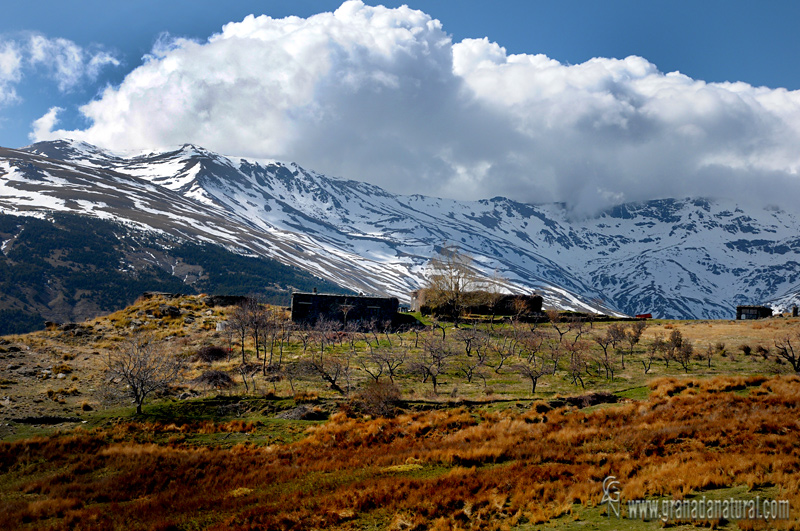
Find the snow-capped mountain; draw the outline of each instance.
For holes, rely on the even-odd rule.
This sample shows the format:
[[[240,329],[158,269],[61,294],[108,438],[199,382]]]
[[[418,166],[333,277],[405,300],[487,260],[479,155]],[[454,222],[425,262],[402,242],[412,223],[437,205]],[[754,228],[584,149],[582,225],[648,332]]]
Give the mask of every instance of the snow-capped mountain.
[[[733,318],[737,304],[771,303],[778,308],[791,307],[800,291],[800,216],[776,209],[748,209],[729,202],[694,199],[670,199],[618,206],[589,219],[572,220],[563,204],[531,205],[500,197],[470,202],[411,195],[395,195],[370,184],[323,176],[293,164],[227,158],[190,145],[169,152],[119,156],[81,142],[57,141],[40,143],[18,150],[0,149],[0,212],[42,216],[51,211],[67,211],[123,221],[133,226],[186,239],[217,243],[240,252],[271,257],[356,291],[394,295],[407,300],[409,292],[423,284],[426,263],[442,243],[455,244],[474,258],[474,264],[486,277],[502,278],[506,290],[539,291],[547,304],[564,308],[675,318]]]

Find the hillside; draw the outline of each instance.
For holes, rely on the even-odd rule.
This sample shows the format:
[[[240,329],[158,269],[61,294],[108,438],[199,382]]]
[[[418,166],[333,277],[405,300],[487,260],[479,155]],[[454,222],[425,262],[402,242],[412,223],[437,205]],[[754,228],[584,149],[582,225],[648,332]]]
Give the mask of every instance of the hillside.
[[[171,152],[119,156],[76,141],[42,142],[21,150],[0,150],[0,208],[7,213],[44,216],[56,211],[115,220],[184,241],[213,243],[238,252],[272,258],[357,292],[393,295],[406,301],[409,292],[424,283],[425,265],[443,243],[455,244],[474,257],[474,265],[486,278],[499,278],[504,290],[542,293],[546,306],[615,314],[651,313],[662,318],[731,318],[738,304],[771,304],[778,310],[796,305],[800,273],[800,218],[797,213],[709,199],[669,199],[621,205],[587,218],[577,218],[561,204],[531,205],[500,197],[472,202],[391,194],[372,185],[321,175],[292,164],[228,158],[189,144]]]
[[[4,529],[428,529],[661,529],[660,518],[638,523],[632,516],[609,522],[601,502],[603,480],[612,474],[619,479],[623,499],[697,499],[788,500],[792,511],[798,510],[797,408],[800,404],[800,379],[775,360],[775,345],[786,336],[796,341],[799,320],[650,322],[638,344],[609,350],[616,375],[608,379],[599,363],[605,358],[598,342],[614,323],[554,323],[533,328],[512,323],[455,330],[449,326],[389,334],[316,328],[291,330],[273,346],[277,371],[241,375],[239,344],[216,330],[216,322],[229,320],[233,307],[215,307],[208,298],[153,296],[113,314],[75,325],[4,338],[0,344],[0,417],[0,526]],[[147,400],[143,415],[135,415],[129,401],[105,402],[110,383],[103,373],[107,357],[135,333],[152,334],[170,355],[185,359],[189,371],[170,391]],[[332,364],[347,357],[349,394],[335,392],[318,373],[293,370],[314,359]],[[383,375],[384,388],[370,385],[376,354],[407,353],[393,379],[400,396],[370,394],[389,387],[389,374]],[[450,353],[436,389],[417,372],[432,342],[441,342]],[[686,368],[653,345],[677,331],[696,348]],[[555,351],[558,370],[541,375],[535,394],[520,367],[530,355],[536,367],[551,364]],[[796,511],[787,519],[740,523],[746,528],[797,529]],[[198,377],[213,371],[230,374],[233,384],[215,389]],[[252,337],[245,338],[247,361],[260,368],[270,347],[263,344],[259,360]],[[740,524],[729,517],[693,524],[733,530]],[[223,356],[205,360],[197,354],[205,346],[221,346]],[[370,403],[392,406],[380,413],[359,409]],[[583,360],[581,383],[574,381],[574,360]],[[270,313],[280,332],[284,312]],[[468,365],[484,376],[467,379]],[[642,370],[653,351],[652,367]],[[674,516],[668,526],[683,525]],[[474,363],[486,355],[486,366]],[[541,349],[531,352],[539,337]]]
[[[194,294],[201,293],[224,295],[255,295],[274,304],[289,305],[291,290],[309,291],[315,288],[327,291],[342,292],[341,288],[307,273],[264,257],[245,256],[211,243],[182,240],[154,231],[147,232],[118,222],[67,213],[53,213],[48,219],[0,214],[0,239],[3,243],[0,258],[0,335],[25,332],[43,328],[45,320],[61,323],[79,321],[123,308],[147,291]]]

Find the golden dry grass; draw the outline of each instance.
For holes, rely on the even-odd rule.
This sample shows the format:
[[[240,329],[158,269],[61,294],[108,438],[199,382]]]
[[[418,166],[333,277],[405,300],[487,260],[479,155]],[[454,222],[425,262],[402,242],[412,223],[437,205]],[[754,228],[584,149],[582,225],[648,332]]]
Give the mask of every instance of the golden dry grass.
[[[602,479],[611,474],[621,478],[624,499],[664,496],[679,499],[692,493],[740,485],[753,489],[771,489],[779,499],[788,499],[795,510],[800,507],[800,377],[763,378],[665,379],[653,381],[651,399],[588,412],[566,407],[543,412],[534,407],[524,413],[500,412],[464,408],[405,414],[393,419],[349,418],[341,414],[311,430],[305,439],[289,445],[261,448],[246,444],[226,450],[167,444],[137,443],[132,435],[141,430],[248,430],[247,424],[197,424],[191,427],[121,423],[113,428],[0,444],[0,526],[4,529],[294,529],[325,528],[354,529],[497,529],[548,521],[573,512],[575,504],[590,507],[600,504]],[[796,520],[768,524],[783,529],[799,529]]]

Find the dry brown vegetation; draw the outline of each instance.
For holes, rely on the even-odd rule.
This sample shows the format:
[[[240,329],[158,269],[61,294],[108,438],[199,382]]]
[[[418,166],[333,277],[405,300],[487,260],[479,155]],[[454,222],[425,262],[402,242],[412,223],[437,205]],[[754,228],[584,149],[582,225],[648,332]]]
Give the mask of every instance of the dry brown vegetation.
[[[800,381],[779,348],[800,347],[800,320],[652,322],[637,332],[632,323],[603,323],[561,319],[549,324],[512,323],[458,327],[435,321],[426,328],[397,333],[377,328],[341,329],[328,322],[305,330],[290,327],[282,310],[269,308],[257,334],[245,327],[240,334],[215,331],[216,322],[233,318],[236,309],[206,307],[200,298],[163,299],[156,297],[111,315],[72,327],[6,338],[0,348],[0,417],[0,529],[301,529],[331,527],[346,529],[479,529],[526,528],[573,520],[600,502],[602,479],[611,474],[621,479],[624,498],[681,497],[735,487],[788,500],[799,509]],[[106,384],[103,360],[134,333],[145,331],[186,362],[188,371],[176,390],[145,405],[142,417],[129,409],[108,411],[96,392]],[[170,418],[170,411],[194,401],[174,401],[179,393],[198,398],[197,407],[215,403],[210,418]],[[290,419],[318,419],[338,410],[325,424]],[[236,402],[245,395],[260,404],[255,408]],[[740,528],[765,528],[763,524],[742,522]],[[794,521],[771,524],[798,530]],[[89,421],[86,428],[73,428],[82,418]],[[46,416],[62,424],[47,427]]]
[[[800,507],[800,378],[793,377],[732,377],[707,380],[667,378],[653,381],[651,398],[588,412],[568,407],[553,409],[541,402],[522,413],[461,408],[406,414],[390,419],[349,418],[340,413],[296,443],[266,447],[242,445],[227,449],[147,442],[146,431],[245,430],[254,428],[243,424],[176,426],[121,423],[113,427],[1,444],[0,528],[9,529],[300,529],[328,527],[347,529],[380,528],[498,529],[546,521],[574,512],[576,506],[595,506],[600,502],[602,480],[610,474],[622,479],[623,498],[680,497],[713,489],[745,484],[748,489],[771,489],[776,498],[788,499],[794,509]],[[800,528],[794,520],[768,524],[787,529]]]

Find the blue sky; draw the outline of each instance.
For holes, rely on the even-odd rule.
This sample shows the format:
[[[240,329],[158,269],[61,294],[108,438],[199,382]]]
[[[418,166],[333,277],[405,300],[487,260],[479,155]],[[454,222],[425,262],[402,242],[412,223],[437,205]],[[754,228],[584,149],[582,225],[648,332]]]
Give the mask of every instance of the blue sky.
[[[392,11],[408,27],[438,19],[441,28],[425,37],[428,46],[444,34],[474,62],[452,82],[469,86],[477,100],[437,119],[450,125],[437,130],[437,139],[448,138],[428,153],[423,145],[397,150],[393,144],[418,137],[420,124],[411,122],[370,136],[387,138],[387,143],[364,146],[367,134],[357,135],[348,130],[348,147],[329,140],[344,128],[322,117],[339,108],[351,130],[361,124],[374,129],[365,101],[377,107],[408,104],[421,98],[408,92],[403,76],[426,88],[436,74],[427,67],[380,63],[381,74],[395,81],[380,81],[385,100],[360,91],[358,101],[336,92],[336,99],[307,99],[291,107],[271,108],[273,95],[261,102],[264,125],[296,134],[275,142],[252,142],[244,135],[236,145],[210,134],[193,136],[185,131],[225,129],[226,125],[210,117],[200,125],[187,123],[185,108],[158,128],[139,126],[153,109],[121,107],[137,99],[136,75],[162,75],[170,58],[183,60],[184,73],[159,81],[160,92],[148,86],[148,96],[169,100],[159,112],[185,102],[194,109],[215,109],[213,98],[225,99],[230,91],[198,94],[196,65],[208,60],[208,68],[215,69],[210,37],[229,23],[241,23],[247,15],[266,15],[276,20],[293,14],[305,20],[319,13],[336,11],[341,1],[158,1],[114,2],[91,0],[72,2],[46,0],[5,4],[0,22],[0,146],[19,147],[37,139],[72,135],[114,149],[154,148],[181,143],[181,139],[235,155],[294,159],[317,170],[377,183],[390,189],[399,180],[418,184],[413,191],[430,190],[432,180],[446,183],[433,191],[442,195],[477,198],[488,194],[499,178],[535,164],[538,169],[522,180],[509,178],[500,191],[511,196],[535,189],[522,199],[561,200],[576,181],[589,198],[604,197],[610,202],[667,194],[704,193],[705,187],[667,189],[654,183],[675,171],[687,173],[686,184],[701,178],[709,190],[725,180],[779,173],[779,181],[793,183],[798,164],[776,138],[797,133],[794,120],[765,131],[758,125],[796,112],[790,103],[773,103],[776,96],[757,93],[756,88],[800,90],[800,3],[789,1],[512,1],[436,0],[380,3],[392,9],[405,4],[428,18]],[[608,118],[588,70],[564,70],[550,86],[578,87],[585,93],[563,103],[566,108],[594,109],[581,116],[558,115],[559,123],[573,123],[577,129],[559,128],[554,134],[565,148],[605,143],[614,156],[606,159],[593,152],[575,158],[551,154],[556,147],[525,132],[552,126],[541,114],[561,102],[546,94],[546,100],[526,101],[498,116],[493,96],[510,82],[500,64],[515,54],[547,57],[566,67],[597,58],[612,60],[637,55],[658,71],[658,76],[641,64],[603,63],[603,83],[616,85],[610,93],[619,102],[618,93],[636,93],[631,102],[656,98],[660,107],[643,114],[648,119],[658,116],[662,123],[638,125],[647,131],[673,126],[683,134],[690,130],[707,142],[691,165],[654,161],[663,166],[649,174],[644,169],[653,159],[651,152],[632,156],[631,127],[645,119],[633,114]],[[729,110],[708,123],[708,105],[694,100],[677,103],[683,114],[687,105],[695,109],[676,122],[665,107],[664,91],[656,93],[653,84],[676,70],[685,76],[683,86],[700,83],[741,82],[747,85],[746,108]],[[430,85],[421,108],[447,108],[442,102],[464,91]],[[317,138],[306,121],[292,119],[312,106],[329,136]],[[270,62],[274,54],[265,50],[254,69],[275,70],[289,68],[285,77],[299,75],[288,63]],[[763,134],[772,147],[764,152],[751,152],[745,137]],[[362,72],[351,56],[343,67],[356,78],[377,68],[372,62]],[[490,145],[497,139],[503,146],[474,157],[467,156],[473,144]],[[492,135],[457,138],[457,132],[476,127],[495,130]],[[619,171],[612,160],[621,158],[639,173],[612,178]],[[398,167],[418,155],[405,169],[383,170],[365,151]],[[647,88],[619,85],[632,76],[650,76]],[[765,105],[764,98],[770,101],[770,117],[740,118]],[[292,84],[285,90],[321,91],[327,70],[311,88]],[[540,71],[524,78],[530,92],[539,91]],[[579,128],[589,120],[604,133],[595,139]],[[493,57],[497,74],[478,68],[479,58]],[[480,118],[467,123],[454,117],[477,107]],[[186,94],[176,100],[173,83],[179,78],[186,84]],[[509,122],[510,113],[536,115],[526,123]],[[135,130],[127,136],[114,129],[114,113],[121,113],[120,127]],[[742,139],[727,139],[726,128],[742,127]],[[731,105],[729,94],[744,94],[737,88],[719,96],[719,105]],[[542,152],[519,163],[520,153],[531,151],[533,145]],[[245,70],[231,74],[239,86],[250,74]],[[408,113],[385,114],[381,120],[405,120]],[[32,37],[39,37],[38,56],[29,50]],[[738,141],[747,156],[730,156]],[[342,24],[368,24],[358,16]],[[403,172],[428,176],[408,181]],[[245,26],[237,27],[232,38],[240,39]],[[226,49],[226,62],[239,53]],[[80,107],[98,101],[90,113]],[[317,34],[304,27],[305,40]],[[612,122],[626,131],[605,129]],[[242,57],[250,53],[243,44],[239,49]],[[505,49],[499,59],[492,47]],[[2,50],[6,51],[5,83]],[[298,139],[312,137],[313,146]],[[669,144],[661,136],[651,142]],[[193,49],[182,37],[198,43]],[[16,52],[19,64],[9,66]],[[367,0],[365,9],[379,4]],[[393,48],[391,59],[401,61]],[[519,152],[506,148],[517,143]],[[142,58],[150,53],[150,66]]]

